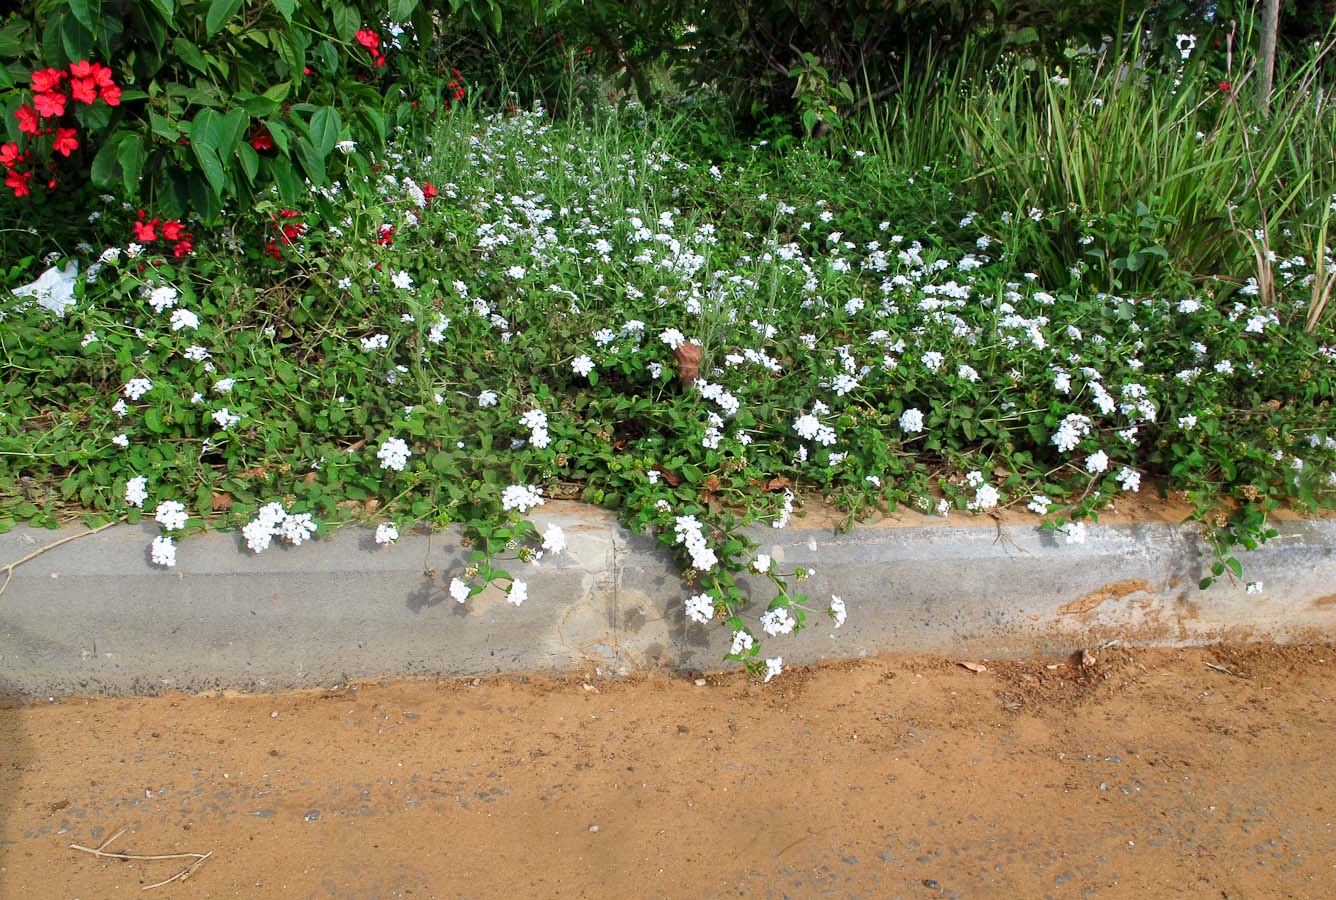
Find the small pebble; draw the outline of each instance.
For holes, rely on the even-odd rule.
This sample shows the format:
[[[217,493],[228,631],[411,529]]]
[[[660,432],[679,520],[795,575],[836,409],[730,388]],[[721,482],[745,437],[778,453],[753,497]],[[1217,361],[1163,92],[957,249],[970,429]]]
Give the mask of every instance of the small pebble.
[[[588,831],[592,833],[598,833],[600,830],[600,826],[597,824],[593,824],[589,826]]]
[[[930,879],[926,879],[922,881],[923,886],[931,890],[940,890],[940,884],[936,880]]]
[[[707,682],[705,678],[698,678],[693,681],[696,686],[706,686]]]
[[[279,715],[279,711],[275,710],[271,712],[271,718],[277,718]]]

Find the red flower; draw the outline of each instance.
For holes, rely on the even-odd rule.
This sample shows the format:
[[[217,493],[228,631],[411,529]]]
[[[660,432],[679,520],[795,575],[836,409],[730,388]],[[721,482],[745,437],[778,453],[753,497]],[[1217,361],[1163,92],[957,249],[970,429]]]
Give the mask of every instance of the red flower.
[[[32,72],[31,80],[32,88],[35,93],[44,93],[57,91],[61,81],[67,73],[57,69],[49,68],[44,70]]]
[[[383,246],[388,246],[393,244],[395,230],[393,225],[381,225],[379,236],[377,236],[376,243]]]
[[[79,143],[76,137],[77,133],[76,129],[70,128],[59,128],[53,145],[53,151],[61,154],[66,157],[70,156],[71,152],[78,148]]]
[[[379,55],[375,57],[375,63],[376,67],[384,67],[386,63],[386,59],[383,55]]]
[[[370,51],[376,51],[379,44],[379,35],[374,31],[365,29],[357,31],[355,36],[358,43]]]
[[[282,251],[277,245],[271,242],[265,247],[265,252],[276,260],[280,260],[284,257]]]
[[[142,218],[138,221],[132,224],[132,228],[136,242],[137,241],[151,242],[156,240],[158,236],[156,232],[156,228],[160,221],[157,217],[150,221],[146,222]]]
[[[427,201],[429,202],[438,195],[438,190],[429,182],[424,182],[422,188],[423,194]]]
[[[67,97],[63,93],[38,93],[34,95],[34,104],[39,115],[50,118],[58,117],[64,114]]]
[[[171,241],[178,241],[188,237],[181,222],[177,220],[170,220],[162,224],[162,234],[165,239]]]
[[[19,197],[28,196],[31,192],[28,182],[32,179],[32,173],[20,173],[11,169],[6,176],[5,184],[13,190],[15,197]]]
[[[72,98],[76,101],[87,104],[91,104],[96,101],[98,94],[97,84],[90,78],[85,79],[81,78],[71,80],[71,90]]]
[[[259,125],[253,130],[250,138],[250,142],[253,148],[257,150],[266,150],[275,148],[275,144],[269,129],[263,125]]]
[[[1218,86],[1221,92],[1229,92],[1231,87],[1230,83],[1227,81],[1221,81]]]
[[[309,67],[303,67],[303,76],[309,76],[313,75],[313,70]]]
[[[121,97],[122,93],[121,88],[113,84],[107,84],[101,87],[100,94],[102,100],[110,106],[118,106],[121,101]]]
[[[186,239],[178,242],[175,246],[173,252],[175,257],[179,259],[193,252],[193,245],[190,239]]]
[[[39,119],[32,107],[27,104],[22,104],[15,112],[15,117],[18,119],[20,132],[35,135],[40,133]]]
[[[11,169],[20,161],[21,157],[17,143],[11,142],[6,144],[0,145],[0,165],[2,165],[7,169]]]
[[[98,85],[102,87],[110,87],[114,85],[111,69],[98,63],[94,63],[90,66],[92,75]]]

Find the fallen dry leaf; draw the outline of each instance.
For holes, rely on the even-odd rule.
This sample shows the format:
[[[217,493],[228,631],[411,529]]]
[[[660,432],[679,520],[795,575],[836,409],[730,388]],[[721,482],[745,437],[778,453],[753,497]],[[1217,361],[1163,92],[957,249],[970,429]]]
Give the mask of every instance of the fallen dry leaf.
[[[680,345],[674,352],[678,363],[679,379],[684,388],[691,386],[698,379],[702,354],[702,348],[697,344],[688,342]]]
[[[962,662],[958,664],[974,673],[982,673],[988,671],[985,665],[979,663],[969,662]]]

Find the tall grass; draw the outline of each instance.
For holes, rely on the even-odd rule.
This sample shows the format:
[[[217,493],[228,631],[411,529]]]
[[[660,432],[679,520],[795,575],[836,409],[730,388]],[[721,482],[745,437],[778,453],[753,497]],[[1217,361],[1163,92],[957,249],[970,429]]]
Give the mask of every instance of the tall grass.
[[[1123,46],[1073,55],[1063,72],[1038,70],[1027,58],[1012,54],[986,66],[967,51],[926,79],[902,81],[907,87],[871,113],[863,137],[886,166],[900,171],[945,163],[956,168],[959,194],[981,212],[1022,214],[1036,207],[1055,223],[1044,245],[1035,247],[1036,263],[1055,278],[1076,260],[1105,248],[1105,264],[1138,240],[1164,248],[1176,271],[1192,278],[1253,275],[1262,280],[1269,252],[1311,253],[1324,247],[1326,218],[1336,187],[1336,110],[1319,75],[1333,44],[1329,41],[1279,75],[1270,116],[1251,102],[1251,58],[1234,53],[1230,71],[1210,70],[1203,54],[1186,62],[1158,57],[1137,39]],[[1112,244],[1119,229],[1125,230],[1123,247],[1080,244],[1082,234],[1103,234]]]

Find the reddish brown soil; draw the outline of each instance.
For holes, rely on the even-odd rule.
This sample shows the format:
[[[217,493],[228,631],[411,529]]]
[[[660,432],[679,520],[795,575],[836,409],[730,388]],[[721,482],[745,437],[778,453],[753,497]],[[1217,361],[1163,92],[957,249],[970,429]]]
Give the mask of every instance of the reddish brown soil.
[[[131,898],[327,898],[1092,897],[1327,898],[1336,896],[1336,657],[1333,647],[1261,647],[1176,651],[1101,650],[1085,660],[991,663],[979,674],[946,659],[896,656],[787,672],[767,687],[736,674],[695,683],[663,678],[618,682],[581,677],[391,682],[299,694],[67,700],[0,708],[0,897],[18,900]],[[68,848],[71,843],[96,846],[126,828],[106,849],[141,854],[212,850],[213,855],[188,880],[143,893],[140,886],[172,876],[184,863],[101,860]]]

